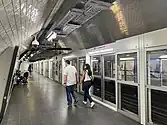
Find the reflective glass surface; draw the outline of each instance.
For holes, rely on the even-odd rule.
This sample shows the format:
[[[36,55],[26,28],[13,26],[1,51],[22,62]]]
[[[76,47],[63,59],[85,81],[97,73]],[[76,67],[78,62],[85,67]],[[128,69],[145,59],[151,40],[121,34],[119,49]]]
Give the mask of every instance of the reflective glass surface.
[[[167,86],[167,51],[165,50],[157,50],[159,51],[155,51],[147,52],[147,72],[148,70],[147,78],[151,80],[147,83],[154,86]]]
[[[109,55],[111,56],[105,56],[104,59],[104,71],[105,77],[108,77],[115,78],[115,56],[113,55]]]
[[[129,111],[135,114],[138,114],[138,88],[135,86],[127,85],[123,84],[119,84],[121,85],[121,109],[125,111]]]
[[[100,56],[96,56],[91,58],[92,66],[94,77],[94,81],[95,83],[93,87],[93,94],[98,97],[101,97],[101,90],[102,92],[101,87],[101,61]]]
[[[100,64],[101,64],[100,56],[96,56],[98,57],[92,57],[91,62],[92,60],[92,67],[94,75],[101,75],[101,68]]]
[[[116,104],[116,100],[115,89],[115,81],[114,80],[110,80],[106,79],[104,80],[105,86],[105,90],[104,88],[105,93],[105,97],[104,95],[105,100],[106,100],[115,104]]]
[[[94,78],[95,85],[94,83],[93,88],[93,95],[98,96],[96,97],[101,97],[101,78],[95,77]]]
[[[138,80],[137,75],[137,65],[138,67],[137,62],[137,53],[129,53],[127,54],[122,54],[118,55],[118,66],[117,64],[118,72],[118,80],[125,81],[131,81],[137,83],[137,78]]]

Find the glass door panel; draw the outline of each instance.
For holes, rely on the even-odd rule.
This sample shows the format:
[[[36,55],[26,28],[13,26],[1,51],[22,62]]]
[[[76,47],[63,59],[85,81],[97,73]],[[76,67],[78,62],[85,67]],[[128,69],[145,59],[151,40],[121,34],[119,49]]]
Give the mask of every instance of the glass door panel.
[[[151,90],[151,111],[152,111],[151,113],[152,121],[157,124],[167,125],[167,92],[160,91],[156,90]]]
[[[129,54],[124,54],[118,55],[118,66],[117,64],[118,68],[118,80],[123,81],[127,81],[136,83],[138,82],[137,79],[137,53],[131,53]]]
[[[102,96],[102,92],[101,88],[102,90],[101,81],[101,60],[100,56],[94,56],[96,57],[92,57],[91,60],[92,67],[94,76],[94,81],[95,83],[93,87],[93,95],[94,95],[101,98]]]
[[[118,65],[117,63],[118,72],[117,76],[119,83],[118,82],[119,88],[119,109],[120,109],[125,112],[130,113],[133,118],[133,114],[135,114],[137,118],[138,116],[138,103],[139,105],[138,98],[138,86],[140,86],[136,83],[138,83],[138,75],[137,67],[138,69],[137,60],[137,52],[133,53],[131,53],[119,54],[117,57]]]
[[[148,106],[147,104],[149,110],[148,114],[149,118],[149,122],[156,124],[160,124],[167,125],[167,50],[154,50],[156,51],[151,51],[147,52],[147,81],[148,79],[147,86],[148,94],[147,98],[148,102]]]
[[[114,80],[115,76],[115,56],[113,55],[107,55],[109,56],[104,56],[104,98],[105,100],[110,102],[116,104],[116,100],[115,87],[115,78]]]
[[[105,97],[104,95],[105,100],[106,100],[114,104],[116,104],[116,100],[115,87],[115,80],[110,80],[106,79],[104,80],[105,86],[104,90],[105,92]]]
[[[162,86],[166,86],[167,88],[167,59],[163,59],[161,60],[162,70],[162,81],[161,79],[162,83]]]
[[[121,110],[129,111],[135,114],[138,114],[138,90],[137,86],[133,86],[124,84],[121,84]]]
[[[106,77],[115,78],[115,56],[113,55],[109,55],[111,56],[104,56],[104,76]]]

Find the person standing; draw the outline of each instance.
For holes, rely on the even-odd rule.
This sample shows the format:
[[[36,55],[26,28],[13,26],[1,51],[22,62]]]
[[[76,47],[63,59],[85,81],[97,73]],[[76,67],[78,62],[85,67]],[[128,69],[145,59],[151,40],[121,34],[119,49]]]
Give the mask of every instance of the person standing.
[[[89,64],[85,64],[83,74],[82,75],[81,84],[83,84],[82,87],[83,85],[84,95],[84,99],[83,103],[86,104],[87,104],[87,100],[88,98],[91,104],[91,108],[92,108],[96,105],[95,104],[89,93],[89,90],[92,85],[93,76],[92,73],[91,69]]]
[[[66,66],[64,70],[64,86],[66,87],[66,91],[67,97],[68,106],[72,106],[72,96],[74,100],[74,105],[76,105],[78,101],[77,100],[75,94],[75,89],[77,82],[77,71],[75,67],[71,65],[70,66],[70,61],[68,60],[65,61],[66,65]]]

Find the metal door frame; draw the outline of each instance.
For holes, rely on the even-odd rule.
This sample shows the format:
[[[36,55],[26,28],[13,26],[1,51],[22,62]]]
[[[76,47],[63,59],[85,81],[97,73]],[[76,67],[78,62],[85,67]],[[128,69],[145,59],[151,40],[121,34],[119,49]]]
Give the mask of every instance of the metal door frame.
[[[140,122],[141,116],[140,100],[140,80],[139,82],[140,77],[139,70],[140,72],[139,65],[139,51],[138,49],[134,49],[134,50],[123,51],[119,52],[116,53],[116,62],[117,60],[116,66],[119,64],[118,63],[118,55],[124,54],[128,54],[135,53],[137,54],[137,83],[132,82],[128,81],[124,81],[118,80],[118,73],[116,75],[117,75],[116,79],[118,88],[116,89],[118,89],[117,96],[118,100],[117,101],[117,108],[118,112],[120,112],[122,114],[135,120],[138,122]],[[136,86],[138,91],[138,115],[134,113],[130,112],[128,112],[121,110],[121,84],[131,85],[132,86]],[[116,68],[117,69],[117,73],[118,71],[117,66]]]
[[[105,77],[104,66],[104,57],[109,56],[114,56],[115,59],[116,54],[114,53],[110,53],[108,54],[103,54],[101,55],[102,59],[102,64],[103,62],[102,68],[103,72],[102,76],[103,74],[102,80],[103,78],[102,82],[103,90],[102,89],[103,97],[103,102],[108,104],[115,108],[118,106],[116,106],[117,104],[117,90],[116,92],[117,88],[117,87],[116,83],[117,85],[116,78],[117,72],[115,71],[115,78],[110,78],[109,76],[108,79],[115,81],[115,97],[116,101],[115,99],[116,103],[116,104],[113,103],[106,100],[105,99],[105,78],[106,78],[108,77]],[[115,61],[115,70],[118,70],[116,68],[116,59]]]
[[[94,76],[102,78],[101,79],[101,98],[94,95],[92,95],[92,96],[101,101],[112,106],[112,107],[117,108],[117,101],[118,103],[117,98],[118,98],[117,89],[117,82],[116,78],[117,76],[116,59],[115,62],[115,71],[116,69],[115,74],[116,75],[115,78],[111,78],[109,79],[115,80],[115,94],[116,98],[115,96],[116,100],[116,104],[113,103],[106,100],[105,99],[104,95],[105,97],[105,86],[104,77],[105,79],[104,70],[104,57],[107,56],[112,56],[116,57],[116,54],[114,53],[107,53],[109,54],[94,55],[89,56],[91,57],[90,60],[91,58],[91,67],[92,69],[92,57],[96,57],[100,57],[100,69],[101,73],[100,76],[98,76],[94,75]]]
[[[101,71],[100,75],[94,75],[94,77],[102,78],[101,79],[101,98],[92,94],[92,96],[100,101],[104,102],[103,101],[103,95],[104,97],[103,92],[103,86],[102,88],[103,84],[103,63],[102,65],[103,61],[102,63],[103,59],[102,61],[102,55],[91,55],[90,57],[91,65],[91,69],[92,67],[92,57],[99,57],[100,59],[100,73]]]
[[[148,61],[148,71],[147,69],[147,65],[146,68],[146,73],[148,76],[148,80],[145,84],[147,92],[145,93],[147,93],[146,96],[146,105],[148,110],[146,111],[148,111],[146,115],[147,117],[147,124],[151,125],[155,124],[155,122],[154,124],[152,120],[151,109],[152,111],[151,106],[151,90],[155,90],[167,92],[167,87],[165,86],[160,86],[162,87],[157,86],[153,86],[151,85],[150,72],[150,61]],[[147,53],[149,52],[156,51],[160,51],[166,49],[167,49],[167,46],[154,46],[156,47],[151,47],[145,48],[146,61],[147,63],[147,61],[150,57],[150,53],[148,56]]]

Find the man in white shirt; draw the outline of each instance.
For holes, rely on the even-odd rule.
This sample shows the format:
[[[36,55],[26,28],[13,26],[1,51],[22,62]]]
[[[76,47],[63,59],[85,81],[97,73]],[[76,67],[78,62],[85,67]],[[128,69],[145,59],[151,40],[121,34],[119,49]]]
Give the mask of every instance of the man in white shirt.
[[[68,105],[71,106],[72,104],[72,98],[73,96],[74,102],[74,104],[77,104],[76,96],[75,95],[75,90],[74,92],[77,82],[77,71],[75,67],[70,65],[70,61],[68,60],[65,61],[66,65],[66,66],[64,70],[64,84],[66,88],[66,90]],[[72,97],[71,96],[72,94]]]

